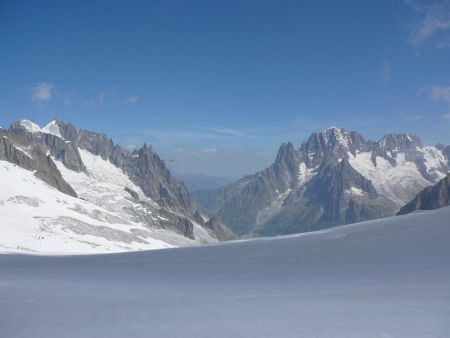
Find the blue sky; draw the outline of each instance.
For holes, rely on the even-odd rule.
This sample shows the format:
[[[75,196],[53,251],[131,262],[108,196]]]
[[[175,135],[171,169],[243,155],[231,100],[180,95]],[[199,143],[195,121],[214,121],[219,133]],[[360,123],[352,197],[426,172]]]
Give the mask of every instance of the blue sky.
[[[183,1],[16,1],[0,0],[0,126],[7,126],[14,120],[30,117],[42,125],[54,117],[73,122],[78,127],[105,132],[122,145],[133,147],[148,142],[166,159],[176,159],[171,166],[175,171],[235,177],[262,169],[272,161],[280,144],[291,140],[297,147],[312,132],[334,125],[359,132],[369,139],[376,139],[389,132],[408,132],[418,134],[425,143],[450,143],[450,0],[428,1],[381,0],[377,1],[237,1],[231,0]]]

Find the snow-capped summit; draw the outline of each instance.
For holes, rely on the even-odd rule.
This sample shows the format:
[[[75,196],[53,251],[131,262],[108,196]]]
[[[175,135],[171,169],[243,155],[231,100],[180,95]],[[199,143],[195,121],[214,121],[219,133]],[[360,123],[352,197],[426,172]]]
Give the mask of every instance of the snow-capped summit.
[[[58,125],[56,120],[53,120],[46,125],[46,126],[42,128],[37,124],[34,121],[24,119],[20,121],[20,126],[22,126],[27,132],[34,133],[40,133],[49,134],[62,138]]]
[[[308,168],[316,167],[326,158],[333,158],[336,162],[344,158],[348,158],[349,154],[354,154],[367,150],[367,145],[362,136],[355,132],[348,132],[347,130],[338,128],[333,126],[319,133],[315,132],[302,144],[299,150],[299,155],[305,163]]]
[[[348,146],[348,132],[344,129],[337,128],[336,126],[331,126],[322,132],[322,134],[326,136],[325,137],[326,143],[330,143],[330,144],[335,142],[344,146]]]
[[[24,119],[20,121],[20,125],[28,131],[28,132],[33,133],[42,132],[42,130],[37,124],[30,120],[28,120]]]

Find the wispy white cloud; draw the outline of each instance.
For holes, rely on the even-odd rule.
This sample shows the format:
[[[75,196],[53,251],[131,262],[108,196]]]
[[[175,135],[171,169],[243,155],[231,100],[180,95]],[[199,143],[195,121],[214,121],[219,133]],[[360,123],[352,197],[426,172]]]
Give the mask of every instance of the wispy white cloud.
[[[405,123],[411,123],[419,121],[421,119],[421,115],[416,115],[414,116],[409,116],[404,118],[403,121]]]
[[[431,85],[427,85],[422,87],[418,90],[419,94],[426,94],[434,101],[443,101],[449,104],[450,106],[450,86],[444,87],[446,86]]]
[[[128,96],[125,98],[125,102],[127,103],[134,104],[138,102],[139,98],[138,96]]]
[[[43,102],[48,101],[51,99],[54,86],[52,83],[44,82],[40,82],[35,86],[31,88],[32,95],[32,99],[36,101],[40,101]]]
[[[445,86],[430,85],[426,85],[419,89],[419,94],[425,94],[427,95],[435,102],[441,101],[446,103],[448,107],[449,111],[450,109],[450,86],[445,87]],[[446,120],[450,120],[450,112],[441,115],[442,119]]]
[[[213,127],[210,127],[208,128],[211,132],[224,135],[235,136],[245,136],[245,133],[242,132],[238,130],[225,127],[221,126],[217,126]]]
[[[83,102],[83,106],[86,107],[92,107],[97,106],[102,104],[105,96],[105,94],[101,92],[101,93],[98,94]]]
[[[184,142],[188,141],[197,140],[207,139],[213,137],[214,135],[205,132],[194,130],[177,130],[179,129],[166,130],[148,129],[143,132],[144,134],[160,141],[167,141]]]
[[[210,155],[214,155],[217,154],[218,150],[217,148],[205,148],[200,151],[204,154]]]
[[[196,127],[189,129],[184,129],[158,130],[154,129],[150,130],[145,130],[144,133],[145,134],[161,141],[170,141],[177,140],[178,142],[182,142],[198,140],[219,140],[235,138],[240,138],[247,135],[243,132],[237,130],[221,126],[216,126],[214,127]]]
[[[417,15],[416,21],[411,23],[409,28],[410,30],[409,42],[416,47],[420,46],[430,39],[438,35],[438,34],[449,33],[450,29],[450,0],[446,0],[436,1],[433,3],[422,4],[414,0],[405,0],[405,3],[413,9]]]

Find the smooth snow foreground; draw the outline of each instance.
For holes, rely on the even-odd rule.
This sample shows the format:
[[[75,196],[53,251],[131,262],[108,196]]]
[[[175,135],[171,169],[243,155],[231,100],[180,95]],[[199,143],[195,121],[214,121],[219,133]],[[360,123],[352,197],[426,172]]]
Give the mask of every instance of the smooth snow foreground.
[[[450,207],[438,210],[338,227],[330,230],[290,237],[236,242],[226,244],[142,252],[86,256],[52,256],[0,255],[0,337],[109,337],[368,337],[450,337]]]

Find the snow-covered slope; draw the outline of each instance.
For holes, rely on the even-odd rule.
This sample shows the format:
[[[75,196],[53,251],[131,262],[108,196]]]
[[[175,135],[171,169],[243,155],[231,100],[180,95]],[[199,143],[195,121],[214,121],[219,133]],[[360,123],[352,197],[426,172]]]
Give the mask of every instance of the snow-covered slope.
[[[364,152],[354,155],[349,154],[349,161],[352,166],[365,177],[371,181],[378,193],[388,198],[400,207],[406,203],[414,196],[424,188],[433,184],[423,177],[419,171],[415,163],[411,161],[406,161],[405,154],[402,153],[397,155],[395,165],[384,158],[379,156],[375,157],[375,164],[372,160],[373,152]],[[441,177],[445,174],[438,171],[438,176]]]
[[[133,201],[132,195],[124,189],[127,188],[138,194],[139,199],[148,203],[150,206],[157,207],[157,204],[147,197],[144,194],[140,188],[134,184],[124,172],[110,162],[85,150],[79,149],[81,158],[88,172],[77,172],[67,169],[61,161],[56,160],[55,162],[63,177],[75,190],[80,197],[97,205],[113,212],[121,210],[132,212],[131,208],[144,209],[141,205]]]
[[[246,241],[192,248],[185,248],[107,255],[60,257],[9,255],[0,256],[0,336],[9,338],[54,337],[76,338],[81,337],[111,338],[120,337],[210,337],[264,337],[397,338],[423,337],[443,338],[450,337],[450,222],[450,206],[437,210],[349,225],[307,234],[286,237]]]
[[[53,120],[44,127],[42,128],[42,132],[49,134],[51,134],[56,136],[62,138],[59,128],[56,122],[56,120]]]
[[[126,197],[118,195],[109,196],[107,191],[102,195],[97,195],[98,198],[106,200],[111,197],[117,204],[96,205],[85,200],[72,197],[62,193],[34,176],[32,172],[5,161],[0,161],[0,251],[19,252],[64,253],[93,253],[156,249],[185,245],[193,245],[197,243],[168,230],[156,229],[135,221],[120,212],[120,207],[129,203]],[[87,183],[95,184],[97,182],[87,180]]]

